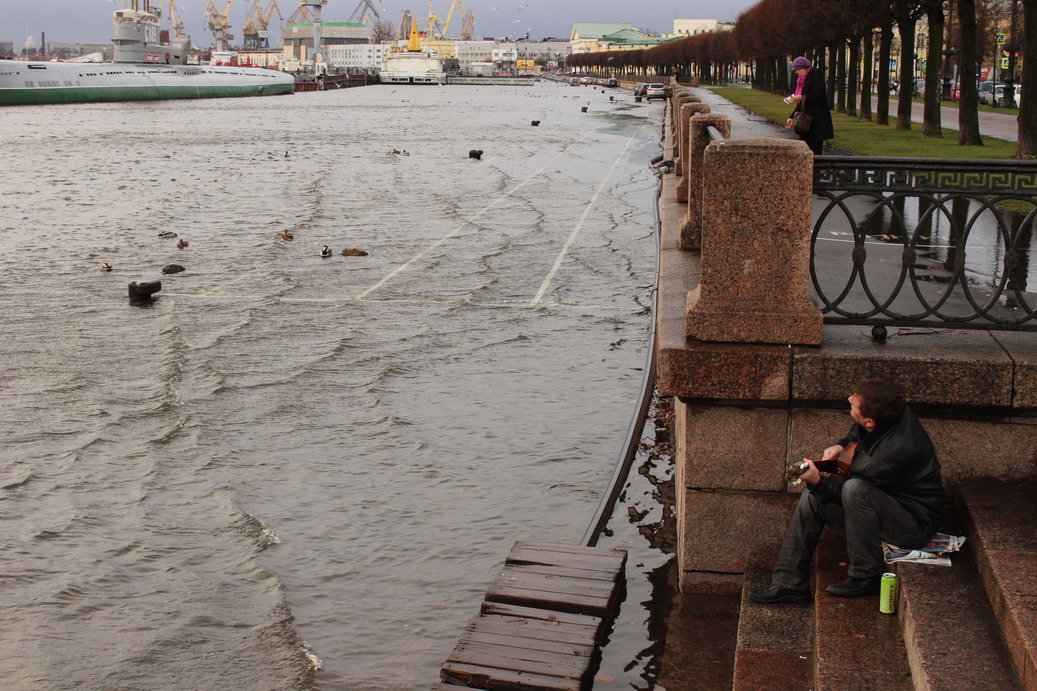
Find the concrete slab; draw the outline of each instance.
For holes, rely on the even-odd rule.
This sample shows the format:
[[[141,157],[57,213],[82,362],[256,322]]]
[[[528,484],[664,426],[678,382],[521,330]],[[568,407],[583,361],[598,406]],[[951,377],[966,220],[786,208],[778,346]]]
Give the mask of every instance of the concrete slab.
[[[987,407],[1011,409],[1014,377],[1012,360],[989,332],[893,328],[885,341],[875,341],[870,336],[870,328],[848,326],[826,326],[822,348],[794,347],[793,354],[792,399],[796,402],[843,402],[859,379],[868,376],[892,376],[898,380],[914,403],[942,407]]]

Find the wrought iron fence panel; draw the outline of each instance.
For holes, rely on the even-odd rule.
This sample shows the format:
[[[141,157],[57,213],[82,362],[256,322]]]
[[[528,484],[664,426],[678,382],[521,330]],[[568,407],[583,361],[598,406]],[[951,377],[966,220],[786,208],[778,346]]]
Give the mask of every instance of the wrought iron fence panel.
[[[1037,163],[1016,161],[931,161],[912,159],[822,156],[815,158],[814,192],[822,201],[811,236],[811,279],[827,323],[884,326],[926,326],[1037,331],[1037,274],[1029,265],[1037,259],[1037,239],[1033,238],[1037,217]],[[845,280],[833,275],[833,266],[846,259],[834,250],[821,250],[820,241],[853,242],[848,259],[852,265]],[[834,225],[849,228],[845,234],[831,229]],[[886,250],[897,245],[899,257]]]

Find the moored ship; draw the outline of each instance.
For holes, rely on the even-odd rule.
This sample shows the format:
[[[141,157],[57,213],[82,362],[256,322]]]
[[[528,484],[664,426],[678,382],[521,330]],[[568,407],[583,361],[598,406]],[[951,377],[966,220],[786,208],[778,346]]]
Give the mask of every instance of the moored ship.
[[[256,96],[294,93],[293,76],[274,70],[247,67],[186,64],[191,40],[185,37],[161,44],[159,27],[160,9],[152,7],[151,0],[127,0],[125,8],[114,13],[114,60],[109,63],[43,62],[0,60],[0,105],[68,103],[73,102],[118,101]]]
[[[421,47],[416,23],[414,21],[407,50],[385,54],[379,74],[381,83],[426,84],[445,84],[446,77],[442,58],[433,51]]]

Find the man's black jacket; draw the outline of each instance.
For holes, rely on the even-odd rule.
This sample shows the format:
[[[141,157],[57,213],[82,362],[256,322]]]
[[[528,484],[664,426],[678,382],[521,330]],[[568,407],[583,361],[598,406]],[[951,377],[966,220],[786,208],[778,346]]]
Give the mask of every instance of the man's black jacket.
[[[856,422],[846,437],[838,443],[844,447],[851,442],[859,442],[851,467],[851,476],[865,481],[893,497],[915,518],[921,527],[936,531],[943,514],[944,496],[940,465],[930,438],[912,411],[908,407],[896,423],[880,425],[870,432]],[[821,480],[808,490],[823,502],[839,502],[843,479],[823,474]]]

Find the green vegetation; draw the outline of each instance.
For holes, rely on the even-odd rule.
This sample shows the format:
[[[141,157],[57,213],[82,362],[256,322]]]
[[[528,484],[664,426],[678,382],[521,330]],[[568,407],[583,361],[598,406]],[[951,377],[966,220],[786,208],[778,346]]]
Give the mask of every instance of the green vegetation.
[[[958,146],[958,131],[944,128],[944,138],[921,138],[921,123],[913,123],[910,131],[895,130],[894,125],[897,116],[894,110],[890,115],[890,126],[880,126],[872,122],[858,120],[839,113],[832,113],[836,138],[830,142],[836,147],[859,155],[923,158],[957,158],[1012,159],[1016,152],[1016,143],[983,136],[984,147]],[[777,95],[753,89],[735,88],[711,88],[715,93],[772,121],[783,125],[792,109]]]

